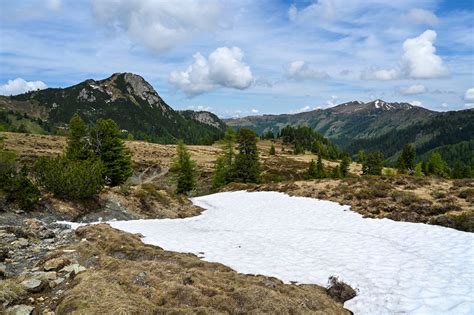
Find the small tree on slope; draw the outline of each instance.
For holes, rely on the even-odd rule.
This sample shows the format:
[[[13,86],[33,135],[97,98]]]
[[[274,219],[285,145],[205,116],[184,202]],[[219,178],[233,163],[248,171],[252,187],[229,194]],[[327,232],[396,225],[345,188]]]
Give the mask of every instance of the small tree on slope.
[[[182,193],[187,193],[191,191],[195,188],[196,184],[196,163],[192,160],[188,151],[182,140],[177,143],[177,155],[171,167],[170,171],[174,174],[177,185],[176,192],[181,194]]]

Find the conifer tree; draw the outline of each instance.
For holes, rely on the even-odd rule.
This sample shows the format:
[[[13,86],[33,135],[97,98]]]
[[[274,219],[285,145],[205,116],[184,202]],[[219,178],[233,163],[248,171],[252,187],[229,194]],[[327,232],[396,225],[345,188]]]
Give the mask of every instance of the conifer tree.
[[[89,136],[87,127],[85,123],[80,116],[76,113],[71,117],[69,124],[69,130],[67,140],[66,157],[71,160],[85,160],[91,157],[92,153],[88,139],[88,135]]]
[[[420,162],[421,163],[417,163],[415,167],[414,174],[415,177],[421,177],[423,176],[422,167],[422,163]]]
[[[381,175],[383,167],[384,157],[383,153],[379,151],[375,152],[372,152],[368,154],[367,155],[362,166],[363,174],[366,175]]]
[[[337,179],[338,179],[343,177],[341,173],[341,170],[339,165],[337,165],[333,168],[332,172],[331,177]]]
[[[177,185],[176,192],[180,194],[183,193],[187,193],[193,190],[196,186],[196,165],[195,161],[191,160],[191,157],[183,141],[179,140],[177,146],[177,155],[170,169],[170,171],[174,174]]]
[[[433,175],[441,177],[450,177],[448,176],[449,172],[449,169],[446,163],[442,158],[440,153],[438,152],[432,152],[431,156],[426,165],[426,173],[430,175]]]
[[[120,131],[117,124],[112,119],[99,119],[90,131],[90,136],[93,149],[96,156],[102,160],[105,169],[104,170],[105,175],[110,185],[115,186],[123,183],[132,175],[132,163],[131,156],[123,141],[120,137]]]
[[[269,153],[271,155],[275,155],[276,153],[275,146],[272,144],[270,148]]]
[[[238,154],[236,155],[234,167],[233,166],[232,180],[238,182],[251,183],[249,182],[255,183],[259,182],[260,176],[260,165],[257,147],[257,136],[251,129],[243,128],[239,130],[237,138],[237,146]]]
[[[305,179],[313,179],[317,178],[318,174],[317,171],[316,162],[312,159],[309,165],[305,175]]]
[[[216,161],[214,171],[212,187],[215,189],[224,185],[230,182],[232,177],[233,165],[235,158],[234,148],[236,135],[234,130],[230,128],[226,130],[223,140],[221,141],[222,147],[222,152]]]
[[[364,164],[366,159],[366,155],[364,150],[359,150],[357,156],[357,162],[361,164]]]
[[[397,167],[400,172],[405,173],[403,172],[413,173],[415,168],[415,164],[416,152],[414,147],[410,144],[406,144],[404,147],[402,152],[398,159],[397,163]]]
[[[344,155],[342,159],[339,168],[340,166],[340,172],[342,177],[347,177],[349,173],[349,168],[351,161],[351,160],[350,156],[346,154],[347,155]]]
[[[316,167],[317,169],[317,177],[315,178],[323,179],[321,178],[326,178],[326,174],[322,161],[321,153],[320,155],[319,153]]]

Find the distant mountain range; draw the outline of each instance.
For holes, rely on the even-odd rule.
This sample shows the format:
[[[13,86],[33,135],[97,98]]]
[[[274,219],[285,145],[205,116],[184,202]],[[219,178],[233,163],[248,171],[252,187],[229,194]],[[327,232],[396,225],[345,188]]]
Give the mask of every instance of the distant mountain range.
[[[133,135],[137,139],[146,139],[153,142],[172,143],[179,139],[191,144],[209,144],[220,138],[225,128],[225,124],[215,115],[209,112],[177,111],[168,106],[148,82],[138,75],[130,73],[117,73],[104,80],[88,80],[67,88],[50,88],[9,97],[0,97],[0,111],[14,113],[20,113],[42,125],[46,125],[52,128],[66,126],[71,116],[77,112],[88,122],[93,122],[100,118],[110,118],[117,122],[121,129]]]
[[[446,151],[446,147],[474,139],[474,109],[445,112],[437,112],[407,103],[391,103],[380,100],[365,103],[357,101],[345,103],[326,109],[322,109],[294,114],[271,115],[255,116],[224,120],[230,127],[248,127],[260,134],[270,130],[277,134],[285,125],[303,125],[308,126],[319,132],[345,150],[352,154],[361,149],[368,151],[381,150],[389,160],[394,161],[405,144],[410,143],[414,144],[419,155],[426,153],[441,146]]]

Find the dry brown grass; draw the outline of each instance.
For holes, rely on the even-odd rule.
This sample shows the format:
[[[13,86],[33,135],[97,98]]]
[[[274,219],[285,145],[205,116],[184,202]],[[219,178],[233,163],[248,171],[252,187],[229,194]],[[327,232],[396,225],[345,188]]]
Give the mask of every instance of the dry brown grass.
[[[48,306],[59,314],[69,313],[78,314],[186,314],[190,313],[209,314],[221,313],[236,314],[300,314],[304,313],[323,314],[343,314],[348,312],[328,296],[324,288],[314,285],[288,285],[275,278],[239,274],[224,265],[202,261],[194,255],[169,252],[153,246],[145,245],[136,236],[116,230],[104,224],[80,228],[77,232],[78,239],[88,239],[68,247],[74,249],[79,260],[83,264],[93,256],[97,256],[96,263],[86,271],[79,274],[67,287],[57,303]]]

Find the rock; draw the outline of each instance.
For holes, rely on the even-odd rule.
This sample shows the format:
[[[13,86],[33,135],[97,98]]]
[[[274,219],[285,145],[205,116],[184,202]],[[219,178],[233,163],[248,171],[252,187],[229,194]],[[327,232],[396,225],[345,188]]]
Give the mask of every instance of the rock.
[[[1,263],[0,264],[0,279],[5,279],[7,276],[6,272],[6,268],[5,264]]]
[[[43,269],[46,271],[54,270],[58,270],[62,268],[68,264],[69,262],[69,260],[64,258],[54,258],[45,262]]]
[[[69,273],[75,272],[73,273],[77,274],[81,272],[86,270],[86,268],[76,263],[77,264],[71,264],[67,266],[60,270]]]
[[[0,247],[0,262],[2,262],[9,257],[9,251],[6,247],[2,247],[1,249]]]
[[[52,271],[48,272],[38,271],[40,272],[35,272],[31,274],[32,276],[32,278],[42,281],[55,280],[57,279],[57,275],[56,272]]]
[[[31,314],[34,309],[34,307],[26,305],[16,305],[7,309],[6,312],[7,315],[27,315]]]
[[[24,238],[20,238],[15,242],[15,246],[16,245],[21,248],[27,247],[29,244],[28,240]]]
[[[32,292],[32,293],[41,291],[43,287],[43,283],[41,280],[33,278],[23,281],[21,284],[23,286],[28,290],[26,291]]]
[[[55,286],[61,284],[65,279],[61,277],[59,277],[55,280],[51,282],[55,285],[52,286]]]

